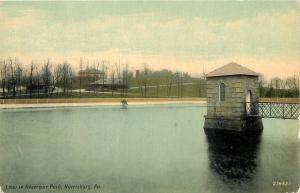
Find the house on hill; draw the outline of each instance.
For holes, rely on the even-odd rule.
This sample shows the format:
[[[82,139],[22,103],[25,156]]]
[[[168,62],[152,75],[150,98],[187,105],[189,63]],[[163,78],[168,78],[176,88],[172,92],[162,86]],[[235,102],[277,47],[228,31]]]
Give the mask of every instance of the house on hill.
[[[81,70],[79,71],[77,77],[84,78],[91,78],[102,79],[104,76],[104,79],[106,75],[103,71],[95,69],[96,68],[87,68],[83,70]]]
[[[122,89],[126,89],[128,88],[128,84],[123,82],[121,79],[106,79],[102,80],[98,80],[89,84],[89,90],[103,90],[101,89],[108,90],[113,90]]]

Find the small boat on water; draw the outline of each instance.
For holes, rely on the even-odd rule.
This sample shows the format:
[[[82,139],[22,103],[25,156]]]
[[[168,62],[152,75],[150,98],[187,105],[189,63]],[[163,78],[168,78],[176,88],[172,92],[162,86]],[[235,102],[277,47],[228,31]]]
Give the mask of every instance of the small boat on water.
[[[127,108],[128,104],[126,100],[124,98],[122,101],[121,99],[122,107],[123,108]]]

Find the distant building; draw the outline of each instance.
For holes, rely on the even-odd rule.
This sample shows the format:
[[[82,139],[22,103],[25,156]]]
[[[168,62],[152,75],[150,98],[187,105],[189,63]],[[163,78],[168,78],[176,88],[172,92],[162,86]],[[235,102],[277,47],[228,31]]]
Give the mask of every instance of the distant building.
[[[27,85],[26,88],[26,92],[29,93],[44,93],[46,90],[46,86],[45,84],[41,84],[37,85],[38,84],[34,84],[30,85]],[[52,92],[54,89],[54,87],[52,86],[48,86],[47,90],[48,92]]]
[[[107,76],[103,71],[95,69],[96,68],[87,68],[83,70],[80,70],[75,78],[75,84],[80,87],[83,88],[89,89],[91,81],[92,82],[96,82],[94,81],[102,79],[100,80],[106,79],[106,75]]]
[[[103,71],[95,69],[96,68],[88,68],[84,70],[80,70],[78,73],[78,76],[76,77],[85,78],[94,78],[99,79],[104,77],[104,79],[106,75]]]
[[[129,86],[120,79],[105,79],[103,80],[98,80],[89,84],[89,90],[100,90],[104,89],[106,90],[110,90],[125,89]]]
[[[135,76],[136,78],[140,76],[140,70],[136,70]]]

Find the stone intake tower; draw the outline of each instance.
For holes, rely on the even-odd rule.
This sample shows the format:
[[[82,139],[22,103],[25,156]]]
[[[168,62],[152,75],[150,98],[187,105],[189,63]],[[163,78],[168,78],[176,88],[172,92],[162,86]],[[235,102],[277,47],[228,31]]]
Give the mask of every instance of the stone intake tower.
[[[258,102],[259,97],[258,88],[258,80],[259,74],[238,64],[232,62],[211,72],[206,75],[207,89],[207,114],[205,117],[204,130],[213,129],[218,129],[235,131],[256,130],[262,130],[263,127],[261,117],[257,116],[256,117],[248,116],[249,112],[256,109],[251,109],[253,103]]]

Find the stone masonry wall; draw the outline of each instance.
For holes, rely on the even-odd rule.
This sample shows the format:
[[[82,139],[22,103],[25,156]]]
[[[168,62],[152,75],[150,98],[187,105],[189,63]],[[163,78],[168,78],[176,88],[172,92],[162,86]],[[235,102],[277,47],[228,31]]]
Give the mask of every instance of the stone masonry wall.
[[[251,90],[252,96],[252,101],[258,101],[259,94],[258,93],[258,77],[250,76],[246,76],[238,75],[240,76],[235,76],[213,77],[207,78],[207,104],[208,106],[207,111],[207,115],[210,116],[236,117],[240,117],[244,115],[246,96],[248,90]],[[220,83],[225,83],[225,101],[219,102],[219,97],[218,88]]]

